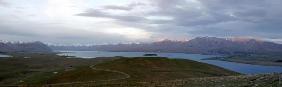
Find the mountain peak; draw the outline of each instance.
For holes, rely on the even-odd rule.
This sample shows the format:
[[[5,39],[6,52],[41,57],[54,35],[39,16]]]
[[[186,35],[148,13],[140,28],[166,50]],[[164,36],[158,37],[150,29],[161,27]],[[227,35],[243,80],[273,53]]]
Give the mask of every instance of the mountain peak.
[[[9,42],[5,43],[1,43],[0,46],[0,52],[6,52],[4,53],[15,52],[28,52],[26,53],[35,52],[44,53],[48,53],[52,52],[52,49],[48,47],[48,46],[41,42],[37,41],[33,42],[24,42],[18,43],[20,42],[13,43]]]
[[[265,42],[265,41],[258,39],[254,38],[240,37],[236,37],[229,39],[232,40],[234,42]]]
[[[207,42],[205,43],[212,42],[217,42],[230,41],[228,39],[224,38],[210,37],[197,37],[188,41],[191,42]]]

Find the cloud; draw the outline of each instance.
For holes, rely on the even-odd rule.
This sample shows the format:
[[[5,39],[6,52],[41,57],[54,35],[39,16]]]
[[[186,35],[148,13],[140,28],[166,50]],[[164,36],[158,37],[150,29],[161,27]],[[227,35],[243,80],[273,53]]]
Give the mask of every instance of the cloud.
[[[81,16],[96,17],[106,18],[115,19],[121,21],[136,22],[142,21],[145,20],[143,17],[131,15],[115,15],[100,11],[101,10],[95,9],[91,9],[87,10],[87,11],[83,13],[82,13],[76,15]]]
[[[106,9],[119,10],[131,10],[132,8],[131,7],[123,6],[112,5],[108,5],[103,7]]]
[[[0,6],[8,6],[8,3],[3,0],[0,0]]]
[[[24,3],[13,0],[0,0],[0,5],[2,6],[9,5],[9,8],[0,8],[1,11],[0,16],[0,39],[27,40],[45,40],[48,42],[74,43],[78,42],[83,43],[108,43],[131,42],[137,42],[150,41],[162,39],[182,39],[200,36],[235,37],[239,36],[254,37],[261,37],[271,41],[281,41],[282,37],[282,17],[281,19],[282,12],[281,8],[282,4],[282,0],[198,0],[133,0],[126,0],[118,1],[108,0],[104,1],[82,0],[62,0],[64,1],[51,0],[45,1],[49,3],[46,3],[42,1],[32,0],[28,3]],[[25,8],[23,9],[16,9],[18,8]]]
[[[117,19],[118,22],[122,22],[123,25],[130,26],[131,22],[134,22],[141,25],[150,27],[152,31],[164,33],[170,33],[166,30],[173,31],[186,31],[187,34],[198,36],[204,35],[211,36],[219,36],[223,37],[232,36],[248,36],[268,37],[270,38],[274,36],[277,37],[282,38],[282,35],[277,35],[282,32],[282,24],[281,26],[282,18],[279,16],[282,15],[281,7],[282,5],[282,1],[278,0],[259,0],[261,1],[253,0],[243,0],[241,1],[235,0],[175,0],[149,0],[149,3],[138,2],[143,4],[143,6],[149,6],[155,10],[149,10],[140,14],[134,7],[126,8],[129,9],[125,11],[125,14],[119,15],[110,12],[106,12],[107,9],[120,9],[120,7],[111,6],[111,8],[88,10],[78,15],[80,16],[99,17]],[[166,16],[172,18],[169,20],[165,20],[161,19],[157,20],[149,19],[153,16]],[[134,27],[140,27],[139,25]]]
[[[108,33],[97,31],[78,29],[65,27],[59,26],[49,25],[37,23],[31,23],[33,24],[26,23],[21,24],[23,25],[15,26],[8,26],[0,25],[0,40],[15,41],[39,41],[51,43],[56,44],[65,44],[69,45],[80,44],[99,44],[116,43],[127,42],[129,41],[126,36],[115,34]]]
[[[143,1],[142,3],[140,2],[132,2],[134,3],[130,3],[125,5],[106,5],[102,7],[103,9],[108,10],[123,10],[127,11],[134,10],[136,8],[141,7],[146,5]]]

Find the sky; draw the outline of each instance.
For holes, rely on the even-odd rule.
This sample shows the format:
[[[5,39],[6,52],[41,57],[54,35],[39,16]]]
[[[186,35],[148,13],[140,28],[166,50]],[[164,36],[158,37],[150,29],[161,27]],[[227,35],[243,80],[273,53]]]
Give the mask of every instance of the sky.
[[[104,44],[127,43],[149,42],[158,41],[166,39],[177,40],[188,40],[192,38],[205,36],[231,38],[231,37],[250,38],[256,38],[271,41],[278,43],[282,43],[282,0],[0,0],[0,40],[9,41],[40,41],[51,44],[61,44],[65,45],[84,44]]]

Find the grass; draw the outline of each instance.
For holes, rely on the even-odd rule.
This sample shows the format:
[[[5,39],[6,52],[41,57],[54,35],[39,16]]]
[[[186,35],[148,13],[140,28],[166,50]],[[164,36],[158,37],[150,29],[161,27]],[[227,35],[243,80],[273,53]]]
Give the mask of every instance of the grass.
[[[0,61],[0,85],[9,84],[9,85],[24,84],[46,84],[47,80],[51,78],[54,75],[53,72],[61,72],[63,71],[70,66],[76,67],[83,66],[88,66],[99,63],[103,61],[113,60],[110,58],[101,58],[91,59],[73,58],[69,58],[58,56],[54,54],[39,54],[33,53],[35,54],[11,54],[15,57],[7,58],[1,58]],[[23,58],[25,57],[31,57],[29,58]]]
[[[46,82],[50,84],[61,83],[83,82],[92,81],[122,82],[125,81],[130,83],[134,83],[137,81],[166,81],[178,79],[191,78],[207,77],[222,76],[239,75],[239,73],[227,70],[211,65],[190,60],[178,59],[171,59],[159,57],[148,57],[142,58],[144,57],[140,57],[128,58],[125,57],[117,59],[111,61],[107,61],[102,63],[95,64],[93,68],[91,68],[88,66],[83,66],[75,67],[75,69],[70,71],[66,71],[58,74],[54,76]],[[129,76],[128,78],[125,76]]]
[[[159,57],[138,57],[130,58],[122,57],[124,58],[116,59],[111,61],[107,61],[102,63],[95,64],[94,69],[86,66],[78,67],[74,70],[69,71],[58,74],[47,81],[50,83],[65,83],[61,85],[57,85],[58,87],[63,85],[64,86],[83,86],[83,85],[87,86],[91,85],[99,87],[129,87],[133,86],[152,85],[156,82],[169,82],[167,85],[171,83],[170,81],[181,79],[194,78],[214,77],[218,77],[234,75],[239,75],[239,73],[227,70],[211,65],[190,60],[178,59],[171,59]],[[117,71],[125,73],[131,77],[124,79],[119,79],[127,76],[116,72],[110,72],[113,71]],[[165,87],[170,87],[169,85]],[[161,83],[156,83],[159,84]],[[148,86],[143,86],[146,87]]]
[[[233,76],[213,77],[193,78],[180,79],[176,80],[164,81],[138,81],[129,81],[109,82],[85,82],[79,83],[63,84],[47,85],[45,86],[52,87],[63,87],[61,86],[67,87],[71,87],[69,86],[76,87],[123,87],[281,87],[282,85],[281,80],[279,83],[279,77],[282,77],[282,74],[262,74],[260,75],[245,75]]]
[[[170,80],[186,78],[206,77],[217,76],[221,76],[238,75],[238,73],[231,71],[230,71],[211,65],[190,60],[180,59],[174,59],[151,57],[153,58],[145,57],[147,58],[138,57],[136,58],[123,58],[96,65],[97,68],[115,70],[123,72],[128,74],[132,77],[128,79],[131,80],[144,80],[148,81],[161,80]]]
[[[75,82],[79,82],[96,81],[101,81],[113,79],[123,78],[125,76],[123,75],[118,73],[105,71],[98,70],[94,70],[92,69],[88,66],[84,66],[80,67],[76,67],[76,69],[74,70],[69,71],[60,73],[57,75],[56,75],[52,78],[48,80],[48,83],[62,83]]]
[[[0,59],[0,86],[5,85],[16,85],[21,84],[28,85],[39,86],[47,84],[53,84],[52,87],[70,86],[77,87],[91,86],[100,87],[146,87],[220,87],[224,85],[226,87],[251,87],[255,86],[262,87],[277,87],[281,86],[278,81],[278,76],[282,74],[274,75],[263,75],[247,76],[215,66],[190,60],[180,59],[171,59],[160,57],[140,57],[128,58],[124,57],[114,58],[98,58],[92,59],[70,58],[63,57],[52,54],[15,54],[13,58],[8,58]],[[23,58],[26,56],[30,56],[32,58]],[[71,65],[72,69],[68,69]],[[129,78],[125,78],[128,74]],[[59,72],[55,75],[54,72]],[[91,69],[91,65],[94,65]]]

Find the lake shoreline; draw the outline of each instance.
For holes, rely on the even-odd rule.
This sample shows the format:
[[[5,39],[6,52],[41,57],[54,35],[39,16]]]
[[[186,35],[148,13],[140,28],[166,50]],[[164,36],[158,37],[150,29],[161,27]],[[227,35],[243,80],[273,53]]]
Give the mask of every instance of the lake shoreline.
[[[238,63],[249,64],[254,65],[269,66],[275,66],[282,67],[282,62],[268,61],[257,60],[253,59],[255,60],[250,60],[241,58],[237,58],[223,57],[214,57],[210,58],[207,58],[202,60],[214,60],[225,61]]]
[[[218,57],[217,55],[208,55],[194,54],[176,53],[161,53],[155,52],[157,53],[151,52],[149,53],[153,53],[156,54],[160,57],[165,57],[177,59],[188,59],[200,62],[202,62],[214,65],[230,70],[241,73],[246,74],[254,74],[273,73],[281,73],[282,71],[282,67],[274,66],[266,66],[249,64],[239,63],[226,61],[214,60],[205,60],[206,59],[216,57]],[[139,57],[149,52],[114,52],[96,51],[68,51],[67,53],[61,54],[60,55],[74,56],[83,58],[87,58],[104,57],[114,57],[118,56],[129,57]],[[223,56],[221,55],[219,55],[219,57],[221,57]],[[204,60],[202,60],[203,58]]]

